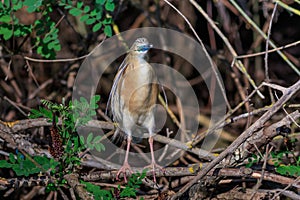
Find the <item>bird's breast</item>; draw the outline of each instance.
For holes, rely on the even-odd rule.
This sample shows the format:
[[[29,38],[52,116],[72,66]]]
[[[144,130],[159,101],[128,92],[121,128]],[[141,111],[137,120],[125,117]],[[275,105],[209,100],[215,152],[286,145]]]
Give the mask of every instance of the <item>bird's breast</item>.
[[[139,62],[136,61],[131,63],[127,68],[124,73],[122,78],[120,92],[120,98],[124,104],[124,108],[129,110],[129,112],[137,114],[147,112],[155,105],[158,93],[158,89],[157,80],[155,73],[151,66],[145,61]]]

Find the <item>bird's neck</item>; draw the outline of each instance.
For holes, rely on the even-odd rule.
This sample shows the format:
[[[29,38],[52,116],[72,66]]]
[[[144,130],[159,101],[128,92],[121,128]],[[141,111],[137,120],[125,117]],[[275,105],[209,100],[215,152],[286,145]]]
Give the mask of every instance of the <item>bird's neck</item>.
[[[138,74],[136,77],[138,80],[139,78],[144,80],[147,81],[147,78],[151,78],[153,76],[149,77],[149,73],[151,74],[153,73],[150,73],[152,70],[151,66],[148,63],[144,58],[144,56],[135,54],[129,54],[128,61],[130,63],[127,67],[127,70],[125,71],[129,72],[130,70],[132,74],[133,73]],[[135,71],[131,71],[132,70],[133,70]]]
[[[130,58],[141,62],[145,62],[145,53],[130,53],[129,56],[130,54]]]

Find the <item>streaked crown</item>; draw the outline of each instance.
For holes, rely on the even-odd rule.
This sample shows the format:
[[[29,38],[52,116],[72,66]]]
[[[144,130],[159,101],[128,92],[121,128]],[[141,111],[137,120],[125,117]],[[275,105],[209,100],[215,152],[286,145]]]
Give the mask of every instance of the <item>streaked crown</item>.
[[[131,51],[133,51],[137,53],[141,53],[143,54],[147,53],[147,51],[151,48],[152,48],[153,45],[149,43],[147,39],[145,38],[138,38],[134,43],[131,48]]]

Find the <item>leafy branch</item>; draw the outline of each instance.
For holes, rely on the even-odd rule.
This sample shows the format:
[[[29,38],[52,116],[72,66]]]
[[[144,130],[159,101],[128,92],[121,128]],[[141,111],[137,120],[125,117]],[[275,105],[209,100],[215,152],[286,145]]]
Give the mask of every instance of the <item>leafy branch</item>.
[[[92,27],[92,32],[97,32],[103,27],[104,34],[112,37],[112,27],[111,29],[112,20],[111,13],[114,11],[115,7],[113,0],[98,0],[89,5],[84,5],[83,1],[78,1],[74,3],[75,1],[65,0],[58,2],[51,0],[5,0],[0,2],[0,37],[2,36],[5,42],[13,37],[24,37],[31,36],[33,45],[31,49],[35,49],[38,54],[47,59],[52,59],[56,57],[56,52],[61,51],[61,45],[58,37],[59,35],[59,30],[55,21],[51,18],[51,14],[53,14],[53,8],[60,7],[68,10],[69,14],[76,17],[80,16],[80,20],[87,25]],[[21,24],[15,13],[24,8],[26,8],[27,13],[39,13],[40,19],[36,19],[33,23],[29,25]],[[13,54],[17,54],[19,52],[10,52]],[[20,47],[16,49],[19,51]]]

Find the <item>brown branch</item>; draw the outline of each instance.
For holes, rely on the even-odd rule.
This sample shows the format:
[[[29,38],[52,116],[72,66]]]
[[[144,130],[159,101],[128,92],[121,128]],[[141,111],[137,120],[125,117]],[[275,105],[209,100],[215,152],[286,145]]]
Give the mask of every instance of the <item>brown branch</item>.
[[[238,152],[242,152],[243,153],[242,157],[244,158],[248,155],[256,151],[257,148],[259,148],[264,145],[270,141],[275,137],[280,134],[275,130],[279,127],[285,126],[289,126],[289,125],[294,122],[292,121],[299,118],[300,114],[298,110],[297,110],[283,118],[282,120],[278,121],[267,127],[258,131],[250,137],[238,148]]]
[[[163,177],[167,176],[169,177],[184,176],[188,176],[195,175],[196,171],[193,164],[193,166],[189,167],[168,167],[163,169],[165,170],[156,170],[155,172],[155,176],[158,177]],[[115,179],[116,177],[117,171],[97,171],[99,172],[94,172],[81,176],[81,178],[85,181],[91,181],[108,180]],[[148,171],[147,172],[147,177],[154,175],[152,174],[154,173],[150,170]],[[144,168],[141,168],[141,169],[137,171],[140,171]],[[199,170],[199,166],[197,164],[198,168]],[[121,173],[121,177],[123,176]]]
[[[252,134],[256,132],[263,127],[266,122],[297,92],[299,91],[300,87],[300,80],[298,80],[295,84],[284,90],[281,98],[263,115],[254,123],[246,130],[230,145],[215,159],[206,167],[202,170],[200,172],[196,177],[182,188],[173,196],[172,195],[171,199],[177,199],[193,185],[206,175],[207,173],[219,163],[227,156],[236,150],[247,138],[251,137]]]
[[[208,160],[212,160],[216,157],[213,154],[207,151],[200,149],[196,147],[190,148],[189,147],[187,144],[174,139],[171,139],[161,135],[157,134],[154,137],[154,139],[155,141],[170,145],[171,146],[176,147],[178,148],[194,154],[198,156],[203,159]]]
[[[2,123],[0,123],[0,131],[7,133],[4,137],[8,137],[7,134],[11,134],[16,133],[22,130],[25,130],[30,128],[34,128],[46,126],[50,126],[53,124],[47,120],[50,120],[46,118],[39,118],[37,119],[31,119],[21,120],[17,121],[10,127]],[[211,160],[215,158],[215,156],[209,152],[195,147],[191,148],[186,144],[177,140],[168,138],[157,134],[154,138],[155,141],[170,145],[178,148],[192,153],[198,156],[203,159],[207,160]],[[88,122],[86,126],[94,128],[106,129],[111,130],[115,128],[113,123],[109,122],[94,120],[92,120]],[[61,122],[57,123],[61,125]],[[1,133],[0,138],[2,134],[2,133],[0,132]]]
[[[11,134],[26,130],[32,128],[36,128],[46,126],[50,126],[53,124],[46,118],[38,118],[36,119],[30,119],[20,120],[13,123],[13,125],[9,126],[8,126],[5,124],[0,122],[0,130],[5,131],[3,132],[11,133]],[[102,121],[92,120],[88,122],[87,126],[91,127],[107,129],[114,129],[114,127],[113,123]],[[62,123],[60,122],[57,124],[59,125]]]
[[[271,173],[266,171],[262,175],[262,172],[254,170],[250,168],[241,167],[239,168],[229,168],[215,169],[209,172],[207,176],[212,176],[222,178],[222,177],[241,178],[253,178],[258,180],[262,178],[265,181],[269,181],[285,185],[289,185],[295,187],[300,187],[300,182],[295,181],[295,179],[286,177],[281,175]],[[165,168],[163,173],[160,169],[155,172],[155,177],[178,177],[182,176],[183,177],[194,176],[201,168],[196,164],[189,167],[171,167]],[[117,171],[98,171],[87,174],[80,176],[84,181],[88,181],[111,180],[116,178]],[[147,172],[147,177],[151,176],[154,174],[150,171]],[[209,164],[204,164],[203,166],[204,168]],[[226,183],[230,183],[230,181],[226,181]]]
[[[71,186],[81,199],[89,200],[93,200],[94,198],[88,193],[84,187],[84,185],[80,184],[78,178],[79,175],[77,174],[71,173],[73,174],[66,174],[64,177],[70,186]]]

